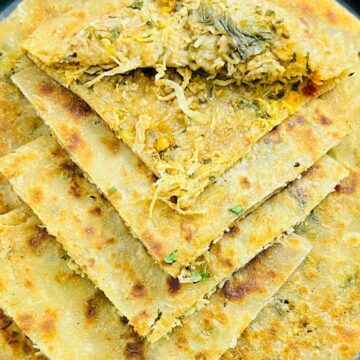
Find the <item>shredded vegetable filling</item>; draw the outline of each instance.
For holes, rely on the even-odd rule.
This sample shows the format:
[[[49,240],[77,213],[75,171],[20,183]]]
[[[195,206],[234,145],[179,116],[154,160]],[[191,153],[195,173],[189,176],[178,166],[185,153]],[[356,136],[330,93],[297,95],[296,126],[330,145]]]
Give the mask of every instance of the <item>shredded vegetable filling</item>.
[[[87,26],[67,41],[66,45],[56,50],[56,56],[39,57],[42,62],[62,73],[69,87],[73,86],[83,95],[90,90],[98,100],[89,102],[124,142],[134,150],[159,178],[155,185],[151,208],[157,200],[161,200],[181,213],[196,213],[195,200],[209,183],[216,182],[226,169],[231,166],[250,150],[253,144],[313,96],[318,96],[332,79],[321,79],[319,72],[312,64],[311,55],[293,40],[285,21],[277,16],[275,10],[256,7],[251,10],[231,12],[231,7],[224,10],[217,2],[173,1],[134,1],[128,6],[122,8],[114,14],[91,19]],[[310,87],[315,90],[311,92],[307,91]]]

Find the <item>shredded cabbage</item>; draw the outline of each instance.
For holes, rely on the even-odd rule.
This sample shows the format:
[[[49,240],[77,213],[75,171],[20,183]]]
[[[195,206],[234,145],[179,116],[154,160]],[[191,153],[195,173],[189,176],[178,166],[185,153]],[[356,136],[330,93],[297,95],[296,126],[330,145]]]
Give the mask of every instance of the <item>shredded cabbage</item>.
[[[300,92],[309,81],[321,87],[324,82],[311,61],[311,55],[303,50],[302,44],[295,43],[285,21],[279,19],[274,11],[266,11],[258,8],[242,12],[226,9],[223,2],[213,2],[185,1],[176,3],[172,0],[150,1],[144,0],[141,8],[120,8],[116,13],[90,19],[87,28],[80,31],[66,42],[52,59],[56,59],[55,67],[64,72],[67,85],[80,84],[92,89],[99,97],[97,110],[116,133],[140,156],[159,178],[155,185],[150,207],[151,213],[157,201],[163,201],[181,214],[196,214],[200,212],[194,202],[210,182],[216,182],[221,175],[250,149],[253,143],[301,106],[308,99]],[[165,138],[166,146],[155,146],[160,138]]]
[[[175,82],[171,80],[166,79],[162,79],[157,81],[158,86],[159,85],[164,85],[173,88],[180,108],[188,117],[197,123],[204,124],[209,120],[207,119],[206,119],[204,115],[199,112],[189,109],[188,103],[186,99],[184,94],[184,90]]]

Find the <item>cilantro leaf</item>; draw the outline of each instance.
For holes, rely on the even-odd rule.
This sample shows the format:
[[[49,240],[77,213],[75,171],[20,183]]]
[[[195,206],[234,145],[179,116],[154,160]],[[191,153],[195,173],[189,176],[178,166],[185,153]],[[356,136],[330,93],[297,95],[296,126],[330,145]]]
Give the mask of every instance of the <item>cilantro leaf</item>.
[[[118,190],[114,187],[111,187],[108,191],[109,194],[112,195],[116,193],[117,193]]]
[[[236,206],[232,207],[234,208],[229,208],[229,212],[230,211],[235,214],[238,215],[239,215],[245,210],[241,207],[243,206],[238,205]]]
[[[176,250],[172,252],[171,253],[164,257],[164,262],[168,264],[172,264],[176,262],[178,257],[178,250]]]
[[[187,282],[191,282],[194,283],[202,281],[211,277],[208,271],[207,270],[207,264],[206,262],[202,270],[201,271],[195,270],[191,270],[190,275],[187,277],[186,278]]]
[[[140,10],[142,8],[143,4],[143,0],[134,0],[130,6],[132,9],[136,9]]]

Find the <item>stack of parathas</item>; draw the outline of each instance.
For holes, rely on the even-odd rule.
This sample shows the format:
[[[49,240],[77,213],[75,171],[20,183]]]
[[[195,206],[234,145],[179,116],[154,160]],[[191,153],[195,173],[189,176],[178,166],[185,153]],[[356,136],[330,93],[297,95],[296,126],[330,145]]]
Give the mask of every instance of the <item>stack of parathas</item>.
[[[1,70],[0,165],[0,359],[109,360],[220,359],[354,359],[360,348],[360,299],[359,276],[360,248],[360,22],[333,1],[233,0],[199,1],[189,0],[24,0],[13,14],[0,24]]]

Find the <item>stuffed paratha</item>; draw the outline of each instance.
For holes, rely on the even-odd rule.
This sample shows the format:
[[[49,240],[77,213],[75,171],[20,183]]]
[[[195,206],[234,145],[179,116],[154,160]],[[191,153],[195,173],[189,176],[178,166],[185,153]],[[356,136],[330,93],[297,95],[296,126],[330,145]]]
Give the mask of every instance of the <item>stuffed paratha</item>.
[[[352,137],[352,143],[351,147],[348,148],[346,146],[341,149],[343,149],[343,153],[349,151],[345,149],[351,149],[352,148],[354,151],[354,144],[356,144],[356,137]],[[351,156],[347,158],[347,161],[351,161],[351,162],[355,161],[352,159],[356,159],[356,152],[351,154]],[[322,346],[329,344],[333,344],[334,339],[332,338],[327,338],[327,339]],[[343,343],[348,341],[348,339],[344,337],[344,340],[340,340],[342,339],[341,335],[340,337],[335,340]],[[356,342],[349,343],[351,346],[352,344],[351,348],[355,348],[356,346]],[[349,352],[348,354],[346,349],[345,347],[342,351],[347,355],[351,353]],[[348,255],[347,260],[347,261],[351,261],[351,257],[349,256]],[[352,205],[350,206],[353,206],[354,202],[349,200]],[[329,218],[328,224],[331,225],[331,221]],[[336,14],[331,17],[336,19]],[[326,281],[326,278],[322,278],[322,281]],[[336,206],[334,209],[334,213],[336,211],[335,210]],[[350,183],[347,185],[351,185],[351,181]],[[346,214],[344,217],[347,216]],[[340,347],[339,345],[338,350]],[[336,151],[338,151],[337,148]],[[349,188],[349,186],[346,187]],[[325,245],[324,248],[325,250]],[[341,250],[340,248],[339,251]]]
[[[345,46],[340,34],[330,31],[327,18],[320,17],[313,28],[297,12],[287,13],[280,4],[263,1],[223,1],[203,2],[197,1],[171,2],[174,6],[165,11],[162,3],[144,0],[134,7],[131,1],[119,1],[115,9],[108,11],[114,6],[113,1],[90,2],[80,10],[70,12],[41,26],[25,43],[25,48],[34,60],[54,77],[86,100],[105,120],[119,137],[153,170],[157,177],[153,200],[160,199],[179,211],[185,210],[192,211],[194,200],[214,178],[218,177],[250,150],[253,144],[289,115],[295,113],[301,105],[334,86],[334,79],[350,72],[351,62],[356,60],[356,52],[349,46]],[[46,41],[46,34],[52,34],[52,41]]]
[[[132,332],[130,326],[126,325],[116,313],[108,300],[94,287],[92,283],[69,268],[67,255],[56,241],[45,233],[39,222],[29,211],[23,208],[22,213],[18,210],[5,216],[13,218],[13,226],[7,218],[4,225],[0,215],[1,262],[3,270],[1,274],[0,302],[4,309],[15,319],[19,326],[46,355],[55,360],[72,360],[88,358],[95,360],[123,358],[127,360],[140,359],[153,360],[172,359],[176,360],[194,358],[205,355],[207,359],[217,359],[236,339],[241,332],[286,280],[310,250],[309,243],[303,238],[296,236],[290,236],[265,251],[227,282],[223,290],[215,294],[209,304],[188,318],[186,325],[175,330],[170,336],[159,343],[149,345]],[[221,328],[226,337],[219,337],[220,326],[214,326],[222,318]],[[198,327],[207,322],[207,330],[200,334]]]
[[[76,166],[54,141],[48,137],[42,137],[28,144],[1,160],[0,168],[22,198],[40,218],[50,233],[62,243],[71,257],[108,297],[141,335],[146,335],[153,329],[155,339],[165,334],[176,324],[176,320],[200,300],[220,282],[242,266],[278,236],[304,218],[307,213],[333,189],[340,179],[346,176],[344,169],[331,159],[325,158],[319,161],[302,179],[297,181],[284,191],[244,220],[236,223],[229,235],[223,239],[200,260],[196,268],[191,270],[189,282],[183,283],[170,277],[157,266],[138,240],[134,239],[110,204],[103,199],[94,186],[87,181]],[[258,226],[258,220],[263,217],[263,223]],[[280,215],[274,219],[272,215]],[[254,236],[258,240],[253,243]],[[252,230],[257,225],[257,231]]]
[[[360,349],[360,293],[359,289],[360,235],[359,215],[360,211],[359,201],[360,195],[360,169],[353,169],[351,176],[338,187],[336,192],[327,199],[295,230],[299,233],[308,236],[314,247],[309,257],[269,305],[248,328],[240,339],[238,346],[223,357],[227,360],[241,359],[248,360],[252,359],[260,360],[272,358],[291,359],[355,359]]]
[[[277,190],[296,178],[335,145],[348,133],[348,120],[341,115],[350,100],[343,95],[341,103],[318,99],[300,112],[289,119],[254,146],[251,152],[201,195],[197,201],[195,214],[182,215],[161,202],[156,204],[151,215],[148,210],[151,199],[151,190],[154,180],[153,176],[132,152],[123,145],[88,107],[77,97],[69,92],[36,68],[29,68],[15,75],[13,79],[22,90],[71,156],[108,199],[119,213],[134,235],[139,238],[158,263],[174,277],[192,261],[205,252],[212,241],[220,238],[224,231],[238,218],[242,218],[252,209]],[[166,261],[167,255],[177,252],[176,262]],[[333,97],[338,96],[335,90]]]

